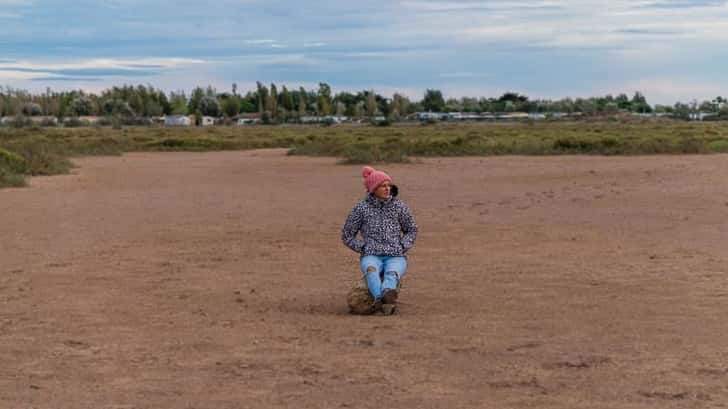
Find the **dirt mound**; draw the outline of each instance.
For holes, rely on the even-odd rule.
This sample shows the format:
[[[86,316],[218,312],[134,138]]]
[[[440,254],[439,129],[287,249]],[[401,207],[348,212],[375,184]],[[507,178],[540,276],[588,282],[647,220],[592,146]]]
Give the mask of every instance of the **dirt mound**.
[[[371,314],[371,306],[374,300],[369,291],[364,277],[360,279],[355,281],[352,286],[347,295],[347,303],[350,313],[360,315]]]

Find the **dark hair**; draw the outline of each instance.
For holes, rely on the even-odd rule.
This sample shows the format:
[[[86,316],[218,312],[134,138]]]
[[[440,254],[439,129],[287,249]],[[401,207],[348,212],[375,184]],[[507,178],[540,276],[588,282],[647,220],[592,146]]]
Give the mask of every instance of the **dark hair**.
[[[390,191],[391,197],[396,197],[398,194],[398,187],[395,185],[391,185],[390,187]]]

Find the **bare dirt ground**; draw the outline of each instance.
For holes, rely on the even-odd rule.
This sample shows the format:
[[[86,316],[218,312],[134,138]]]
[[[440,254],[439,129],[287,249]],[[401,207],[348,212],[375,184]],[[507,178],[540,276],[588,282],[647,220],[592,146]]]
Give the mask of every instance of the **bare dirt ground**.
[[[337,166],[334,159],[286,157],[283,150],[241,152],[136,154],[79,159],[72,175],[32,179],[30,188],[0,190],[0,408],[482,408],[715,408],[728,406],[728,156],[572,157],[507,157],[428,159],[414,164],[385,166],[414,212],[420,228],[397,316],[348,316],[344,296],[357,273],[357,257],[339,242],[340,228],[347,213],[363,193],[358,166]]]

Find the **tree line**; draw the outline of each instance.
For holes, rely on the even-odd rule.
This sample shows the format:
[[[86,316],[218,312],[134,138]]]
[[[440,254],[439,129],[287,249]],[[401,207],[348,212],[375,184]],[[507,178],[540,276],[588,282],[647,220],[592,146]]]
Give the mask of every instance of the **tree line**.
[[[619,112],[671,114],[676,117],[688,117],[697,112],[710,113],[728,117],[728,100],[720,96],[708,101],[679,102],[673,105],[650,105],[643,94],[636,92],[630,97],[625,94],[583,98],[564,98],[556,100],[536,99],[514,92],[507,92],[497,97],[480,97],[444,98],[440,90],[427,88],[421,100],[413,100],[399,93],[386,97],[371,90],[363,90],[355,93],[344,91],[334,94],[327,83],[319,83],[317,89],[294,88],[258,82],[256,88],[242,93],[234,83],[229,91],[220,92],[212,87],[196,87],[188,94],[184,91],[165,92],[150,85],[133,85],[115,86],[96,94],[79,90],[55,92],[48,88],[43,93],[34,93],[9,87],[0,87],[0,116],[49,116],[61,118],[85,116],[107,116],[129,118],[169,115],[190,115],[234,118],[246,114],[259,114],[265,121],[276,122],[296,121],[306,116],[323,116],[332,115],[359,118],[383,117],[396,120],[417,112],[445,112],[490,113],[513,112],[546,113],[581,113],[585,115],[615,114]]]

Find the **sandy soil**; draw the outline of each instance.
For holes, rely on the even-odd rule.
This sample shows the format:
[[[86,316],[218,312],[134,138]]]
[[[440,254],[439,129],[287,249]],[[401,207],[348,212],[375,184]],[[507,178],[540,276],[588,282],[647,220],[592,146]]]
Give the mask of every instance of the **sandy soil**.
[[[386,166],[416,215],[420,229],[397,316],[359,317],[346,313],[345,294],[357,274],[356,256],[338,241],[345,214],[363,193],[358,166],[338,166],[333,159],[288,157],[280,150],[244,152],[127,154],[121,157],[80,158],[72,175],[32,179],[30,188],[0,190],[0,408],[482,408],[728,408],[728,156],[584,157],[508,157],[429,159],[416,164]]]

